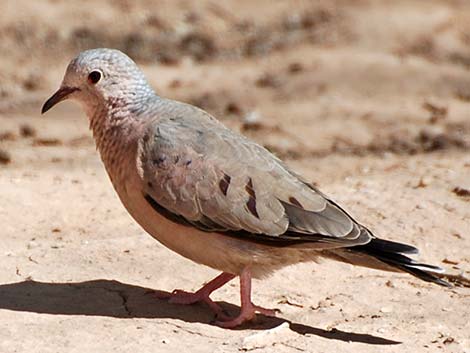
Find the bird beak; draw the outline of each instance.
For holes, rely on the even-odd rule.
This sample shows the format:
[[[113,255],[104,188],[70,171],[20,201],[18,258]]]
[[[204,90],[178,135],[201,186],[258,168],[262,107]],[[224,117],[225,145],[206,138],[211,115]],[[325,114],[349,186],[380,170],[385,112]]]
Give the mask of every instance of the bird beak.
[[[41,111],[41,114],[43,114],[49,110],[58,103],[66,99],[69,95],[78,90],[80,90],[78,88],[74,87],[63,86],[50,97],[44,104]]]

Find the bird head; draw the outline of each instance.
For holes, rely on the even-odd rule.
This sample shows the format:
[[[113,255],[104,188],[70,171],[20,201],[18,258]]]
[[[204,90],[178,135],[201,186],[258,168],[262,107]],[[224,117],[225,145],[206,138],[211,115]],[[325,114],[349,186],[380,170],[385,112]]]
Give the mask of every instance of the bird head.
[[[41,113],[45,113],[58,103],[67,99],[74,99],[81,103],[87,113],[92,113],[95,108],[100,105],[105,105],[109,102],[125,105],[131,103],[135,103],[140,99],[154,93],[148,84],[143,73],[130,58],[118,50],[101,48],[83,51],[70,62],[68,66],[60,88],[44,103]]]

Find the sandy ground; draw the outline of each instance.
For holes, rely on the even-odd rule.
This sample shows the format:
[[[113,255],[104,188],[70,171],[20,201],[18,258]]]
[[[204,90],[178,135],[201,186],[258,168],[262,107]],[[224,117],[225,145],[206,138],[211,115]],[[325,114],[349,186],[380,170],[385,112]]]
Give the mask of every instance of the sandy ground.
[[[81,49],[99,46],[118,47],[136,58],[160,94],[196,104],[213,113],[225,123],[267,146],[380,236],[418,246],[423,261],[446,267],[450,273],[470,275],[470,10],[468,1],[256,1],[84,1],[80,2],[7,0],[1,2],[0,23],[0,223],[2,227],[0,247],[0,352],[297,352],[470,352],[470,287],[446,289],[400,274],[385,273],[331,262],[294,266],[280,271],[268,280],[254,282],[254,300],[261,305],[280,308],[279,320],[263,317],[234,331],[211,326],[212,315],[205,305],[182,307],[156,299],[151,290],[196,289],[216,272],[190,262],[161,246],[136,225],[120,204],[100,162],[83,113],[73,103],[63,103],[44,117],[39,116],[40,105],[58,86],[69,59]],[[217,291],[214,296],[231,313],[238,311],[238,286],[236,282]]]

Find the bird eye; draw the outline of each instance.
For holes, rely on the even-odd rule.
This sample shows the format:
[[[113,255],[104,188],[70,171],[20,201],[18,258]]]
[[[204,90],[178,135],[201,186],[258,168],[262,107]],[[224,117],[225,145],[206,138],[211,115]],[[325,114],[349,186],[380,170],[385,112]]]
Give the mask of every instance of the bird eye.
[[[102,76],[102,73],[100,71],[96,70],[95,70],[91,72],[90,72],[88,76],[88,82],[92,84],[95,84],[99,82]]]

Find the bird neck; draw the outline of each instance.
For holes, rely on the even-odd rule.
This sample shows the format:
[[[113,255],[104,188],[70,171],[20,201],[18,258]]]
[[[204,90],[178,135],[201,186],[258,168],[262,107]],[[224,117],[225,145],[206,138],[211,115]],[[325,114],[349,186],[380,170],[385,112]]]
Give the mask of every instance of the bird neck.
[[[128,168],[129,163],[135,162],[135,155],[137,151],[137,145],[138,139],[145,125],[145,117],[128,104],[119,99],[111,98],[89,110],[87,114],[89,117],[90,127],[102,160],[111,179],[114,185],[117,180],[127,177],[125,173]]]

